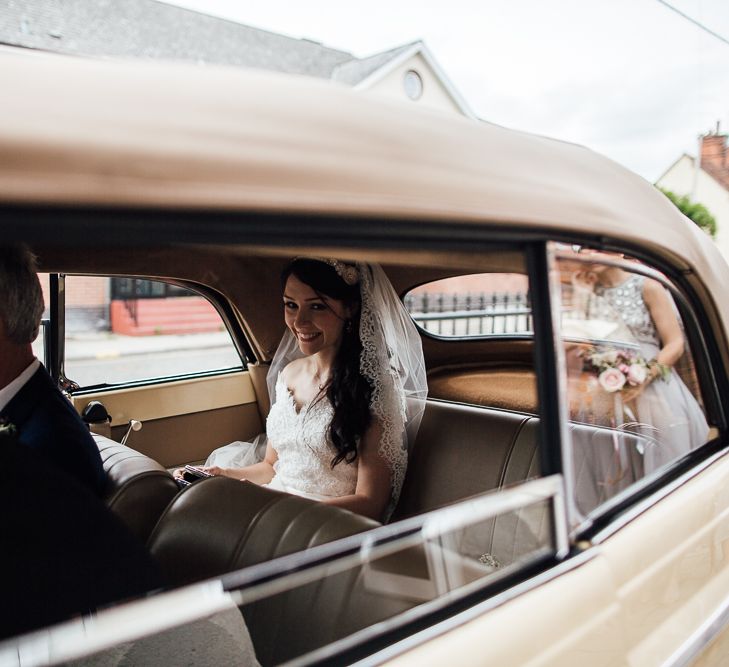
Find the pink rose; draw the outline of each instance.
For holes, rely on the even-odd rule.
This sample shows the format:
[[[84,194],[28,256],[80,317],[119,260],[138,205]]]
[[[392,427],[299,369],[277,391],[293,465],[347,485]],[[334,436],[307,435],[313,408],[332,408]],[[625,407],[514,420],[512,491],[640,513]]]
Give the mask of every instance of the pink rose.
[[[647,377],[647,370],[645,366],[640,364],[632,364],[629,368],[626,374],[628,383],[632,386],[636,386],[644,383]]]
[[[629,371],[630,367],[626,364],[625,363],[621,363],[618,367],[618,368],[622,373],[627,375]]]
[[[598,378],[599,383],[605,391],[612,393],[621,390],[626,381],[625,375],[616,368],[608,368],[601,373]]]

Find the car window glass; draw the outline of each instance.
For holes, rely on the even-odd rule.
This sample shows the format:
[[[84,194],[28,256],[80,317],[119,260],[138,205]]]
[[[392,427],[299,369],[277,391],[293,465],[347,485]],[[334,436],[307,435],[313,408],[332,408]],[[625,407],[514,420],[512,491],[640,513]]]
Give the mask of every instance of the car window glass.
[[[240,367],[241,359],[217,310],[206,298],[189,289],[161,281],[126,278],[70,275],[65,277],[65,375],[82,387],[104,384],[116,384]]]
[[[566,364],[566,384],[574,463],[576,504],[583,516],[630,486],[707,442],[712,432],[706,418],[696,372],[694,357],[685,334],[684,325],[673,297],[660,281],[639,273],[644,264],[613,253],[595,252],[582,248],[559,253],[557,263],[560,287],[562,342]]]
[[[509,491],[486,494],[402,524],[383,527],[363,534],[359,547],[353,549],[351,540],[314,547],[306,553],[281,558],[256,572],[256,566],[231,574],[223,580],[226,591],[243,613],[231,618],[221,614],[205,619],[199,593],[191,601],[200,611],[201,621],[104,651],[105,658],[124,654],[144,663],[152,652],[167,657],[185,657],[191,650],[205,662],[233,664],[252,645],[260,664],[279,664],[305,656],[313,660],[323,648],[330,655],[342,646],[336,642],[356,641],[356,633],[377,625],[378,631],[406,622],[504,578],[517,569],[551,557],[557,550],[553,519],[559,480],[552,478],[527,483]],[[227,631],[216,641],[205,641],[190,647],[184,633],[194,630],[190,637],[215,631],[216,624]],[[181,613],[182,590],[175,601]],[[157,598],[158,609],[163,609],[163,598]]]
[[[405,305],[416,323],[427,332],[436,336],[449,337],[482,337],[508,334],[531,334],[533,330],[528,290],[528,281],[525,275],[514,273],[483,273],[452,277],[424,284],[408,292],[404,298]]]

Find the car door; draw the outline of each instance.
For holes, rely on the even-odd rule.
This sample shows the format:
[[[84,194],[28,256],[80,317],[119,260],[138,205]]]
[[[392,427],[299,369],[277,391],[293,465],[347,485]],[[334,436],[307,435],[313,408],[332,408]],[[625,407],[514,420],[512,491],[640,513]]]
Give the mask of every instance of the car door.
[[[256,392],[242,353],[246,350],[231,336],[230,319],[225,316],[227,304],[184,285],[138,277],[54,274],[43,278],[49,306],[45,339],[36,343],[36,353],[43,358],[43,344],[54,350],[49,360],[58,359],[58,373],[77,410],[83,414],[89,404],[103,405],[109,420],[95,412],[93,430],[131,446],[168,467],[204,460],[212,449],[237,440],[250,440],[263,431]]]
[[[697,325],[710,319],[650,263],[615,256],[602,261],[618,264],[629,275],[653,280],[671,295],[686,343],[674,376],[656,382],[683,384],[701,409],[687,408],[705,438],[665,457],[648,470],[648,450],[667,444],[666,430],[675,429],[683,406],[672,405],[673,422],[668,427],[638,412],[634,402],[618,406],[620,393],[608,392],[598,383],[586,349],[617,350],[633,349],[620,334],[625,311],[630,309],[627,292],[619,312],[602,310],[602,320],[586,313],[571,278],[586,267],[584,256],[576,258],[571,247],[558,245],[552,247],[552,298],[559,314],[554,323],[559,333],[557,350],[562,360],[562,399],[558,404],[562,414],[566,459],[572,462],[565,471],[570,504],[572,557],[529,582],[401,643],[402,653],[387,664],[441,664],[450,659],[466,665],[498,664],[511,665],[626,665],[723,664],[726,633],[722,634],[729,583],[726,557],[729,498],[726,493],[729,465],[725,441],[720,435],[724,419],[717,390],[718,359],[711,360],[711,332]],[[602,339],[584,338],[586,332],[600,331]],[[597,468],[589,474],[586,451]],[[599,296],[590,291],[592,312]],[[599,451],[607,443],[609,457]]]

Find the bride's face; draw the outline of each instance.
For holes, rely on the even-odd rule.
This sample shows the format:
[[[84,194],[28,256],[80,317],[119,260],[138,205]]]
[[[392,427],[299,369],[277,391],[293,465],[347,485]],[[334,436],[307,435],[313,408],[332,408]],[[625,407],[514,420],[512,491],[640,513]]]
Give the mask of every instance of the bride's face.
[[[296,276],[290,275],[286,282],[283,299],[286,324],[296,338],[300,349],[306,356],[324,351],[336,352],[340,345],[346,320],[350,317],[349,310],[342,301],[325,296],[320,296],[308,285],[299,280]]]

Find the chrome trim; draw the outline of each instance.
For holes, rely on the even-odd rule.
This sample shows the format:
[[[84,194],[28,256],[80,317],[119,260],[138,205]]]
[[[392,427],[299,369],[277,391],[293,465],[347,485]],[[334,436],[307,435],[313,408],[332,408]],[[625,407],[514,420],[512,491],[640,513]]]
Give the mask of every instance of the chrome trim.
[[[569,426],[567,372],[562,333],[562,291],[558,276],[559,271],[558,266],[559,253],[556,248],[556,243],[552,241],[546,244],[549,293],[551,312],[553,347],[556,363],[558,402],[557,400],[560,439],[559,445],[563,478],[562,515],[565,521],[561,524],[555,522],[555,531],[564,526],[568,540],[569,528],[579,521],[579,514],[573,500],[575,487],[572,438]]]
[[[560,474],[528,481],[511,488],[499,490],[393,524],[379,527],[365,533],[308,549],[305,553],[291,554],[226,576],[226,589],[239,606],[300,586],[315,582],[324,576],[340,573],[376,558],[384,557],[437,538],[454,530],[542,501],[549,501],[562,493],[562,482]],[[563,544],[555,545],[555,550],[564,548]],[[560,520],[555,516],[555,525]]]
[[[422,527],[422,537],[426,540],[434,539],[451,531],[461,529],[504,513],[516,510],[542,500],[546,500],[562,494],[561,476],[553,475],[548,477],[532,480],[511,488],[500,489],[497,493],[463,501],[453,506],[447,507],[426,515]]]
[[[667,660],[662,663],[661,667],[688,667],[721,632],[729,623],[729,596],[719,606],[710,617],[703,622],[690,636]]]
[[[368,667],[382,664],[426,642],[442,635],[478,617],[558,578],[587,563],[598,555],[598,550],[592,549],[580,553],[569,559],[530,579],[514,586],[464,611],[408,637],[374,654],[352,664],[351,667]],[[389,629],[387,621],[379,625],[378,632]]]
[[[565,486],[563,482],[552,498],[553,507],[554,523],[553,527],[556,552],[556,557],[563,560],[568,554],[570,549],[569,540],[567,518],[567,508],[565,500]]]
[[[600,257],[599,260],[591,259],[584,255],[566,253],[562,251],[555,251],[555,260],[575,261],[586,264],[594,264],[598,262],[607,266],[619,268],[651,278],[659,282],[673,293],[680,296],[683,300],[684,298],[680,291],[670,282],[664,274],[657,270],[643,264],[639,264],[623,259],[613,259],[605,257]]]
[[[61,663],[89,656],[127,641],[132,641],[188,623],[208,617],[213,614],[235,607],[231,597],[224,591],[220,580],[213,580],[124,604],[87,616],[60,624],[0,643],[0,666],[37,667]]]

